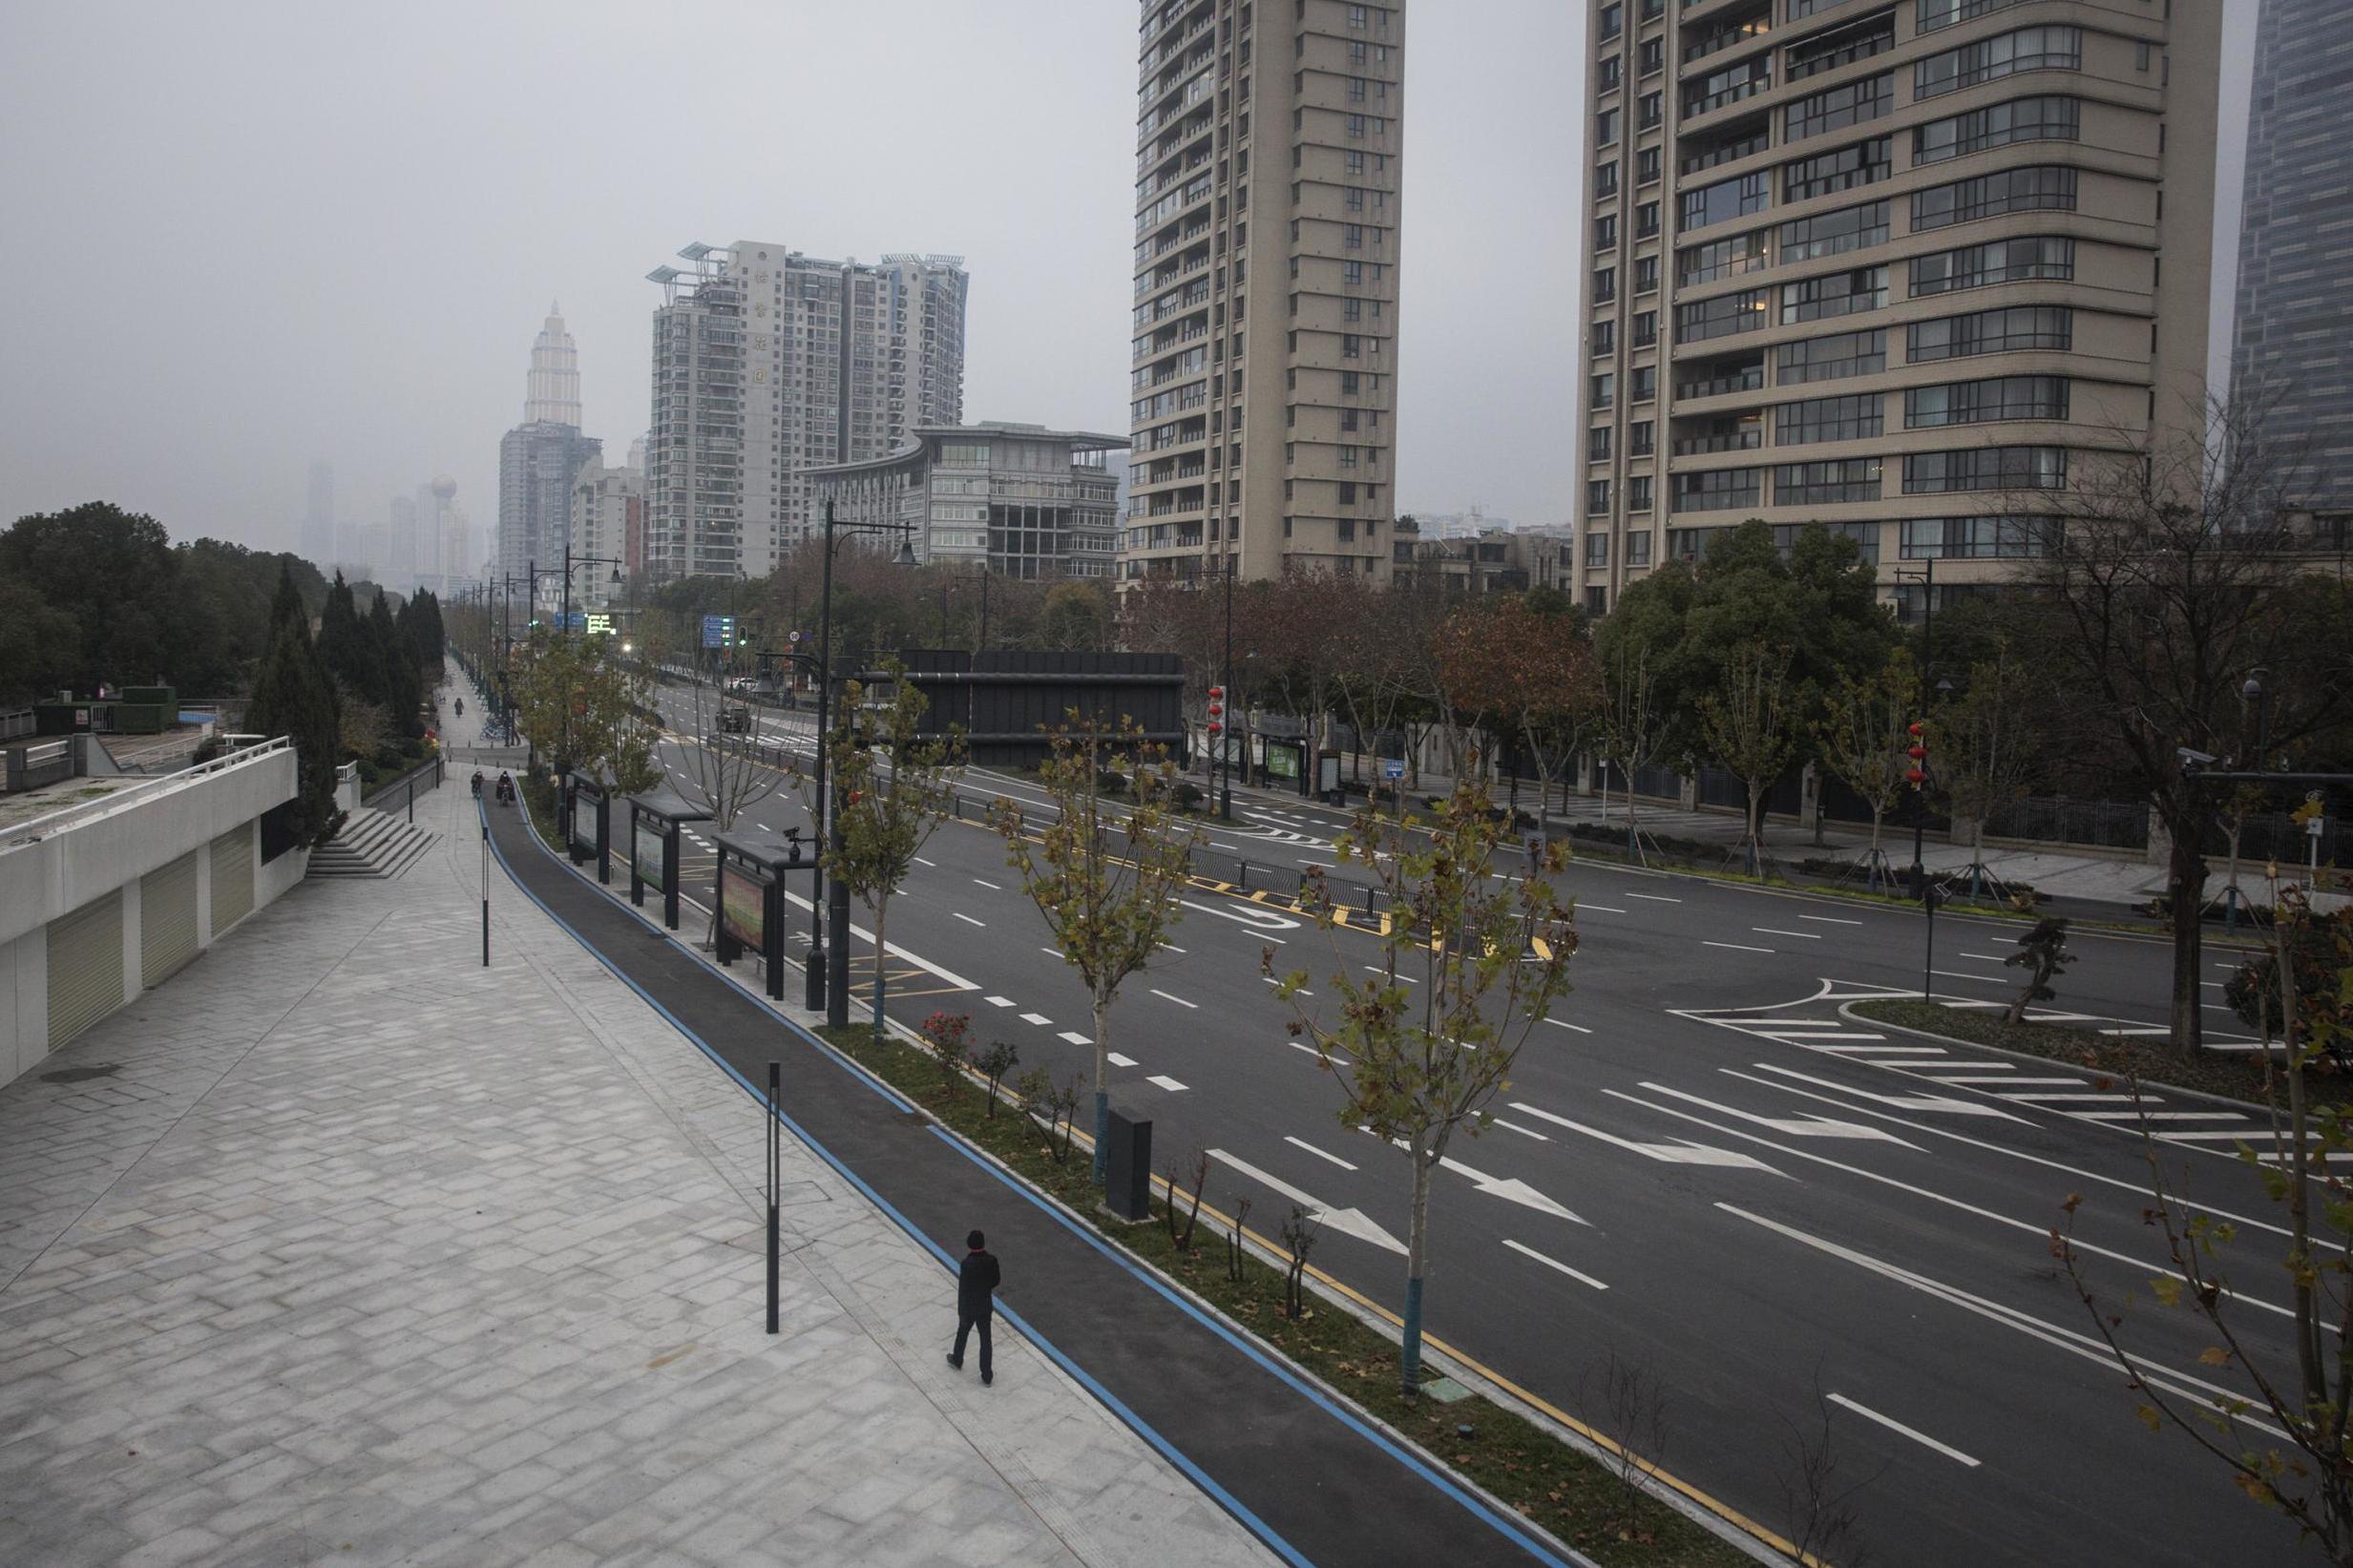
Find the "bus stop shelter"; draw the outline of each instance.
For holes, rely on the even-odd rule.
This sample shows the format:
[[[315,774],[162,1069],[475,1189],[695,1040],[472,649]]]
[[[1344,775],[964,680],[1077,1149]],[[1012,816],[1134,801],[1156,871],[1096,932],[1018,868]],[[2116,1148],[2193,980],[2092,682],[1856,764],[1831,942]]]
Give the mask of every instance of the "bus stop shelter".
[[[562,826],[570,858],[576,865],[594,859],[599,884],[611,884],[611,787],[607,782],[582,769],[573,769],[565,780],[562,801]]]
[[[631,832],[628,848],[631,903],[641,909],[648,888],[659,893],[664,928],[674,930],[680,928],[680,872],[682,826],[687,823],[710,821],[710,811],[666,789],[631,797]]]
[[[716,902],[720,914],[716,954],[723,967],[749,951],[763,958],[767,993],[774,1000],[784,999],[783,966],[787,926],[785,889],[786,874],[809,863],[814,847],[799,836],[762,831],[745,831],[715,836],[718,856]]]

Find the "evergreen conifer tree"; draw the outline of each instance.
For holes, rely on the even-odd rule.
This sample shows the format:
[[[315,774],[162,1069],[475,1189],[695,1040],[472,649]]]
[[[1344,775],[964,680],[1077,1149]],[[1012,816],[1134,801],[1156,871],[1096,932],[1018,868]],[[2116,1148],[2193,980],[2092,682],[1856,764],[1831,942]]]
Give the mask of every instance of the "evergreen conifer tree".
[[[282,569],[268,642],[257,668],[246,721],[249,730],[267,736],[286,736],[297,751],[299,788],[294,811],[296,842],[307,847],[326,835],[334,819],[336,772],[339,762],[339,717],[335,690],[319,659],[291,573]]]

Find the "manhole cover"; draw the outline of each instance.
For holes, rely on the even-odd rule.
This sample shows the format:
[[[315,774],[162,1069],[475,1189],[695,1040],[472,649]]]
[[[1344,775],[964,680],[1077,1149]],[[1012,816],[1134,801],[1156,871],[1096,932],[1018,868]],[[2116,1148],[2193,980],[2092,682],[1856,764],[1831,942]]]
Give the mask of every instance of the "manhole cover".
[[[106,1064],[94,1066],[61,1069],[40,1075],[42,1081],[55,1083],[72,1083],[114,1076],[120,1071],[120,1064]]]

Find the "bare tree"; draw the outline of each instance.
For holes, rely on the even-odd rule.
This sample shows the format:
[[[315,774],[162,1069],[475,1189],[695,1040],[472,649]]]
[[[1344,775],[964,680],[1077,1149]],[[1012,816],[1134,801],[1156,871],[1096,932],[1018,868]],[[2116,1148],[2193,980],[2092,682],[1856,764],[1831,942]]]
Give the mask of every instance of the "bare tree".
[[[1870,846],[1867,858],[1871,887],[1877,887],[1887,866],[1881,847],[1883,823],[1906,784],[1906,726],[1920,716],[1922,685],[1918,669],[1908,651],[1898,647],[1879,669],[1860,676],[1845,676],[1826,696],[1825,710],[1816,726],[1816,742],[1825,768],[1854,791],[1872,811]]]
[[[2267,670],[2266,716],[2274,751],[2289,750],[2345,717],[2353,687],[2345,679],[2348,615],[2345,586],[2308,574],[2286,537],[2298,468],[2263,435],[2260,406],[2212,404],[2192,411],[2185,428],[2143,437],[2116,431],[2110,452],[2074,452],[2064,489],[2016,489],[2006,503],[2035,525],[2039,559],[2028,602],[2039,643],[2029,651],[2062,703],[2053,726],[2108,749],[2153,803],[2167,835],[2167,901],[2174,936],[2172,1042],[2186,1055],[2201,1048],[2200,921],[2207,869],[2200,841],[2217,812],[2215,789],[2197,780],[2195,757],[2236,754],[2248,730],[2241,685],[2258,669]],[[2045,486],[2054,479],[2047,468],[2033,475]]]
[[[1635,774],[1653,764],[1666,743],[1670,722],[1657,698],[1657,679],[1648,645],[1621,646],[1602,664],[1603,702],[1600,729],[1603,756],[1620,769],[1626,787],[1626,807],[1629,852],[1639,853],[1638,827],[1634,793]]]
[[[2026,667],[2004,647],[1993,661],[1973,666],[1965,692],[1940,707],[1930,723],[1930,756],[1936,760],[1930,782],[1956,826],[1970,826],[1972,892],[1983,885],[1985,823],[1996,811],[2024,798],[2045,765],[2047,741],[2042,729],[2043,713]]]
[[[1721,691],[1705,694],[1699,701],[1700,733],[1712,760],[1741,778],[1746,790],[1745,825],[1751,872],[1758,871],[1762,862],[1761,828],[1764,798],[1775,780],[1785,771],[1796,751],[1796,704],[1789,678],[1793,655],[1789,648],[1753,641],[1740,644],[1721,677]]]

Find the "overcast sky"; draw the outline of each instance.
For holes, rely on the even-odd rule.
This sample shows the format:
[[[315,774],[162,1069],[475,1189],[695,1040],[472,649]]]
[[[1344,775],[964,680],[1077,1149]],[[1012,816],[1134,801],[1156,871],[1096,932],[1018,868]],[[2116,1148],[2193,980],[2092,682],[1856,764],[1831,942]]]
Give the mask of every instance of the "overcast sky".
[[[178,537],[205,533],[290,548],[311,458],[334,464],[343,521],[381,520],[390,496],[446,470],[476,525],[494,520],[497,438],[519,418],[530,345],[550,301],[559,299],[579,346],[586,425],[617,456],[647,422],[652,268],[690,240],[766,240],[834,259],[906,250],[960,253],[973,274],[965,414],[1125,431],[1136,8],[1129,0],[706,0],[680,9],[591,0],[280,3],[0,3],[0,274],[7,329],[0,336],[0,519],[102,497],[157,514]],[[1571,514],[1584,10],[1579,0],[1419,0],[1409,18],[1397,492],[1401,508],[1559,522]],[[2232,0],[2220,157],[2229,199],[2216,229],[2234,236],[2254,0]]]

